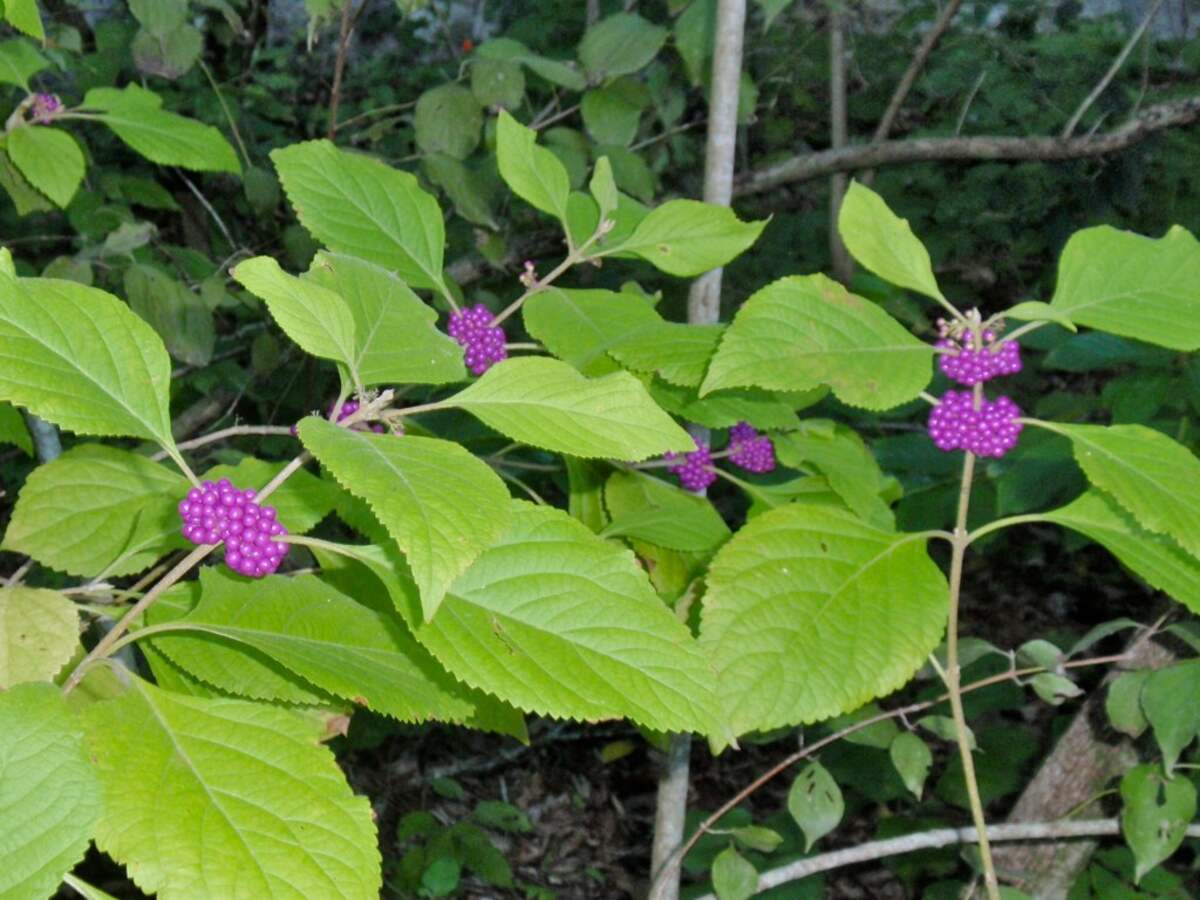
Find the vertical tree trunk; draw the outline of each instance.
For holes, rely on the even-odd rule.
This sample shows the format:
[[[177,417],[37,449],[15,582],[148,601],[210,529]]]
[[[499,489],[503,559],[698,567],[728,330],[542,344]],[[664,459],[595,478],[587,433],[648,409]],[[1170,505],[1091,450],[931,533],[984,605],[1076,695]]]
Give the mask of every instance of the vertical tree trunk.
[[[848,140],[845,47],[845,21],[842,0],[832,0],[830,7],[830,78],[831,146],[834,150],[844,148]],[[832,269],[835,277],[844,284],[848,285],[853,274],[853,264],[838,232],[837,225],[840,208],[848,183],[847,175],[840,173],[832,176],[830,182],[829,243]]]
[[[746,4],[745,0],[718,0],[706,149],[703,199],[710,203],[728,206],[732,196]],[[659,874],[682,839],[687,804],[691,737],[686,734],[671,735],[665,767],[659,782],[651,870],[652,879]],[[723,270],[719,268],[706,273],[691,284],[688,303],[688,322],[694,324],[710,324],[718,321]],[[677,900],[679,892],[679,869],[677,859],[658,884],[654,900]],[[698,441],[707,434],[696,434]]]

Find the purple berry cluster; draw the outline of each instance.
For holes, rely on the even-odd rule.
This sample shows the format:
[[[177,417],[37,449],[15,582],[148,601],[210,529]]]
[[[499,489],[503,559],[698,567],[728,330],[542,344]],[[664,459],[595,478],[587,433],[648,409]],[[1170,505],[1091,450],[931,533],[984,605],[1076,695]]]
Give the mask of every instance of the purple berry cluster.
[[[668,471],[678,476],[682,486],[689,491],[704,492],[717,478],[712,462],[712,456],[707,443],[697,442],[697,449],[682,456],[673,452],[665,454],[664,458],[668,463]]]
[[[469,369],[476,375],[482,375],[494,364],[507,358],[506,336],[502,327],[492,325],[493,315],[484,304],[455,311],[450,317],[448,328],[449,333],[465,350],[465,361]]]
[[[982,400],[980,408],[976,411],[972,392],[951,390],[946,392],[931,412],[928,422],[928,430],[936,446],[943,451],[965,450],[981,457],[1001,457],[1016,445],[1023,424],[1016,421],[1022,414],[1019,408],[1008,396],[1000,396],[995,401]]]
[[[729,456],[731,462],[751,473],[765,473],[774,471],[776,464],[773,442],[768,436],[759,434],[751,425],[743,421],[730,429]]]
[[[240,491],[226,478],[217,482],[207,481],[192,489],[178,507],[183,523],[182,533],[187,540],[196,545],[225,543],[225,563],[236,572],[252,578],[260,578],[275,572],[288,551],[287,543],[273,541],[273,537],[288,534],[287,529],[277,521],[275,508],[255,503],[256,491],[249,489]]]
[[[982,346],[976,346],[977,341],[972,333],[959,337],[949,334],[949,326],[942,322],[941,327],[942,336],[935,346],[944,352],[938,355],[938,367],[947,377],[962,385],[973,386],[999,376],[1017,374],[1022,368],[1019,344],[1015,341],[1004,341],[997,346],[995,333],[989,329],[982,332]]]
[[[41,124],[48,124],[62,108],[62,102],[55,94],[38,93],[34,95],[31,107],[31,114],[34,121]]]
[[[346,401],[342,405],[337,414],[336,421],[341,422],[357,412],[361,406],[357,401]],[[351,430],[369,430],[375,433],[384,433],[386,430],[382,424],[376,423],[358,422],[350,426]],[[334,412],[331,404],[329,411],[330,415]]]

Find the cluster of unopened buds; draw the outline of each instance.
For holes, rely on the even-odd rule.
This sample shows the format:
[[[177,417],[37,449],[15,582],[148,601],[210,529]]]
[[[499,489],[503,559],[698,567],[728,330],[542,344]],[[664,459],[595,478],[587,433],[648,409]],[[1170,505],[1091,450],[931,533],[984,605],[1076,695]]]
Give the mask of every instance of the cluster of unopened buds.
[[[207,481],[192,489],[177,507],[181,516],[183,536],[194,545],[225,543],[225,563],[236,572],[251,578],[261,578],[276,571],[288,551],[288,544],[274,539],[289,532],[278,520],[275,508],[255,503],[256,492],[252,489],[238,490],[227,478],[215,482]]]
[[[762,473],[773,471],[776,465],[774,446],[770,437],[760,434],[747,422],[740,422],[730,429],[730,440],[725,454],[733,464],[749,472]],[[695,492],[703,492],[717,479],[711,450],[708,443],[697,441],[697,449],[687,454],[667,453],[664,457],[669,472],[676,475],[685,489]]]
[[[63,109],[63,104],[56,94],[38,93],[33,95],[30,105],[30,113],[33,120],[40,124],[48,124]]]
[[[927,425],[929,433],[936,446],[943,451],[965,450],[978,456],[1000,458],[1015,446],[1022,428],[1020,408],[1004,394],[991,401],[973,391],[948,390],[938,401],[930,414]],[[1021,370],[1020,348],[1016,341],[998,341],[994,330],[956,326],[939,319],[940,338],[935,345],[941,352],[938,356],[939,369],[952,381],[973,388],[999,376],[1015,374]]]
[[[481,303],[471,307],[465,307],[452,313],[449,320],[448,332],[465,350],[465,363],[474,375],[482,375],[496,363],[508,358],[505,333],[502,327],[493,324],[493,315],[487,307]]]

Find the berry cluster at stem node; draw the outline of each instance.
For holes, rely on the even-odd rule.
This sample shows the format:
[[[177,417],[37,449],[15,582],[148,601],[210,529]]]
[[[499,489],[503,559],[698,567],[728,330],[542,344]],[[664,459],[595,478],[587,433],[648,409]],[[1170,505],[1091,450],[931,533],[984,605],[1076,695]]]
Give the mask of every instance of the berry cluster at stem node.
[[[494,364],[508,358],[505,333],[502,327],[492,325],[493,315],[484,304],[477,304],[473,307],[460,309],[451,314],[447,331],[465,350],[465,361],[468,368],[476,375],[482,375]]]
[[[730,429],[729,458],[732,463],[751,473],[765,473],[773,471],[776,466],[775,452],[772,440],[767,435],[760,435],[749,423],[742,421]]]
[[[178,507],[183,523],[182,533],[187,540],[196,545],[225,543],[225,563],[236,572],[252,578],[260,578],[275,572],[288,551],[288,545],[272,538],[289,533],[278,520],[275,508],[256,504],[254,489],[238,490],[227,478],[216,482],[207,481],[192,489]]]
[[[664,459],[668,462],[668,470],[679,478],[681,485],[687,490],[699,493],[707,489],[717,479],[709,447],[706,443],[697,442],[697,449],[684,455],[671,452],[664,455]]]
[[[936,446],[943,451],[965,450],[981,457],[1000,458],[1015,446],[1023,426],[1017,419],[1022,415],[1019,408],[1008,396],[1000,396],[995,401],[982,400],[979,409],[975,409],[972,392],[951,390],[946,392],[934,407],[928,419],[928,430]]]
[[[1015,341],[1004,341],[997,344],[997,337],[994,331],[984,330],[981,335],[982,341],[978,341],[974,333],[968,331],[960,336],[951,334],[949,325],[941,323],[941,339],[937,341],[935,346],[944,352],[938,355],[938,367],[949,379],[966,386],[974,386],[999,376],[1017,374],[1022,368],[1019,344]]]
[[[38,93],[34,95],[30,108],[31,114],[34,121],[40,124],[49,124],[62,109],[63,104],[57,95],[45,93]]]
[[[360,405],[357,401],[347,401],[342,404],[341,408],[337,411],[336,421],[341,422],[358,412]],[[357,422],[350,426],[351,430],[369,430],[375,433],[384,433],[386,430],[382,424],[378,423]],[[329,411],[331,417],[333,413],[333,405],[331,404]]]

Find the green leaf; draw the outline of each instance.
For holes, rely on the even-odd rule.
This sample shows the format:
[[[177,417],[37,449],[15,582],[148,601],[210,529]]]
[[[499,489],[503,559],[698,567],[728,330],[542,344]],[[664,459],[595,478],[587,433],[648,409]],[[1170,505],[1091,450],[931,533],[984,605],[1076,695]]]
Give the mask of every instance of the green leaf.
[[[670,549],[688,552],[710,552],[730,537],[729,528],[708,500],[645,474],[619,470],[609,478],[605,488],[605,501],[613,520],[600,534],[606,537],[630,537]]]
[[[588,134],[599,144],[628,147],[636,136],[643,107],[629,91],[623,88],[621,81],[606,86],[592,89],[584,94],[581,103],[581,115]]]
[[[1171,539],[1145,530],[1108,495],[1092,488],[1067,506],[1043,514],[1046,519],[1083,534],[1105,547],[1123,564],[1152,586],[1163,591],[1200,615],[1200,561],[1182,549]]]
[[[293,534],[301,534],[311,530],[332,511],[338,500],[340,492],[334,484],[315,476],[302,468],[291,474],[288,478],[269,498],[269,505],[276,509],[278,520]],[[234,465],[219,465],[205,471],[204,480],[218,481],[227,477],[236,487],[257,489],[264,486],[281,472],[287,463],[261,460],[246,456]]]
[[[4,0],[3,7],[4,14],[8,21],[14,28],[35,39],[41,41],[45,39],[44,29],[38,9],[36,0]]]
[[[1200,660],[1190,660],[1154,672],[1147,678],[1141,693],[1141,705],[1163,755],[1163,763],[1167,776],[1171,776],[1182,752],[1200,733]]]
[[[845,290],[841,285],[822,275],[785,277],[759,290],[741,306],[713,358],[701,391],[703,395],[722,388],[752,385],[774,390],[805,391],[826,383],[847,404],[873,410],[890,409],[918,397],[931,380],[933,347],[918,340],[878,306]]]
[[[79,644],[79,619],[75,605],[57,591],[19,586],[0,588],[0,691],[5,691],[20,683],[52,680],[72,657]]]
[[[660,322],[651,327],[644,328],[624,337],[609,348],[609,354],[619,362],[633,371],[654,373],[667,382],[685,387],[699,387],[725,330],[724,325],[688,325],[671,322]]]
[[[12,200],[18,216],[24,216],[34,212],[50,211],[55,208],[44,195],[34,189],[14,165],[6,152],[0,148],[0,185]]]
[[[413,121],[417,145],[424,153],[441,153],[456,159],[464,159],[472,153],[479,144],[483,120],[482,110],[471,90],[451,81],[426,91],[417,99]]]
[[[88,92],[83,101],[84,108],[97,111],[93,118],[104,123],[125,143],[135,151],[156,164],[182,167],[189,170],[240,173],[241,167],[234,149],[217,128],[160,109],[162,98],[132,83],[123,90],[97,88]]]
[[[305,445],[348,491],[365,500],[405,554],[419,588],[424,618],[432,618],[449,586],[489,546],[501,536],[508,522],[508,492],[497,475],[486,465],[455,443],[431,438],[367,434],[339,427],[311,416],[300,424],[300,435]]]
[[[24,452],[27,457],[34,457],[34,450],[32,440],[20,411],[11,404],[0,402],[0,444],[12,444]]]
[[[1145,731],[1148,723],[1141,706],[1141,694],[1146,681],[1151,674],[1151,670],[1135,670],[1120,674],[1109,686],[1106,698],[1106,711],[1110,722],[1115,729],[1136,739]]]
[[[340,295],[353,316],[354,351],[352,365],[365,385],[385,383],[420,384],[440,384],[464,379],[463,350],[453,339],[435,327],[437,314],[398,278],[380,266],[351,256],[319,252],[304,279]]]
[[[924,741],[911,731],[901,731],[893,740],[889,748],[889,756],[906,787],[917,799],[921,799],[924,785],[933,762],[932,752]]]
[[[4,865],[0,867],[0,896],[17,900],[41,900],[55,896],[63,877],[83,856],[101,807],[98,784],[83,747],[82,735],[57,686],[40,683],[18,686],[0,693],[0,844],[4,849]]]
[[[451,201],[459,215],[471,223],[485,226],[495,231],[500,228],[495,219],[489,200],[490,191],[479,173],[467,167],[464,163],[443,154],[430,154],[421,159],[422,170],[429,181],[441,189]]]
[[[604,219],[617,209],[619,202],[619,196],[613,173],[611,164],[607,156],[601,156],[596,162],[589,185],[590,192],[597,204],[600,218]]]
[[[23,406],[39,416],[77,434],[144,437],[173,450],[168,399],[171,361],[155,332],[125,305],[107,293],[72,282],[47,279],[13,279],[0,276],[0,398]]]
[[[1111,496],[1147,530],[1169,536],[1193,556],[1200,556],[1200,461],[1185,447],[1159,432],[1140,425],[1097,426],[1039,422],[1039,426],[1066,436],[1072,441],[1075,457],[1091,483]]]
[[[627,339],[657,325],[662,319],[645,300],[631,294],[599,290],[563,289],[552,287],[529,298],[523,306],[523,321],[530,335],[544,345],[551,353],[588,376],[604,375],[618,368],[606,354]]]
[[[0,43],[0,84],[12,84],[29,92],[28,78],[48,67],[50,63],[32,44],[22,39],[10,39]]]
[[[197,606],[174,624],[195,627],[201,632],[162,633],[153,638],[153,644],[184,669],[191,671],[192,651],[212,641],[212,634],[236,643],[234,649],[250,646],[319,689],[406,722],[434,720],[465,723],[477,710],[469,695],[414,639],[400,618],[367,608],[310,574],[248,583],[208,568],[201,570],[201,595]]]
[[[743,420],[761,429],[787,429],[799,427],[800,421],[794,411],[795,406],[811,405],[808,401],[796,402],[791,398],[799,395],[781,395],[753,388],[718,391],[701,399],[695,388],[685,388],[655,380],[649,388],[652,398],[665,410],[687,421],[710,428],[727,428]],[[817,389],[814,403],[828,391]]]
[[[578,48],[579,58],[590,79],[594,82],[639,71],[653,60],[665,41],[667,29],[652,24],[634,13],[622,12],[608,17],[588,28]]]
[[[811,761],[798,775],[790,788],[787,800],[788,810],[805,835],[805,852],[809,852],[817,841],[837,827],[844,814],[844,800],[839,787],[828,771],[818,761]]]
[[[871,524],[884,528],[894,528],[894,515],[880,496],[885,487],[885,477],[870,450],[859,435],[849,428],[829,421],[806,419],[800,431],[775,437],[776,452],[780,463],[793,468],[805,468],[825,476],[830,486],[854,513]]]
[[[239,263],[230,273],[236,280],[266,303],[274,319],[293,341],[308,353],[343,364],[354,374],[356,383],[361,383],[355,363],[358,356],[358,343],[355,319],[348,305],[340,295],[314,281],[302,279],[284,272],[272,257],[260,256]]]
[[[509,60],[520,63],[549,82],[573,92],[583,91],[586,86],[585,78],[568,63],[535,54],[518,41],[504,37],[490,39],[476,48],[476,56],[483,58]]]
[[[603,500],[603,486],[608,469],[605,464],[568,456],[563,459],[567,473],[568,483],[568,510],[570,515],[584,524],[594,532],[599,532],[604,528],[609,519]]]
[[[7,137],[6,148],[12,161],[30,183],[61,208],[69,204],[84,176],[85,162],[83,154],[75,140],[65,131],[42,125],[28,125],[14,129]]]
[[[1041,321],[1052,322],[1061,326],[1072,332],[1076,332],[1077,328],[1075,324],[1066,314],[1047,303],[1039,301],[1027,301],[1016,304],[1004,311],[1004,317],[1025,321]]]
[[[942,638],[947,610],[946,578],[926,554],[923,536],[878,529],[839,507],[797,502],[758,515],[721,548],[710,567],[701,628],[701,646],[717,668],[719,699],[735,734],[814,721],[849,712],[902,686],[920,667]]]
[[[766,221],[741,222],[730,208],[691,200],[678,199],[669,201],[653,209],[637,226],[629,237],[622,242],[606,244],[606,249],[592,253],[593,258],[622,253],[631,253],[651,263],[663,272],[680,277],[694,277],[712,269],[723,266],[751,246],[766,225]]]
[[[1057,706],[1069,699],[1080,696],[1084,693],[1078,686],[1067,677],[1051,672],[1044,672],[1033,676],[1030,683],[1036,694],[1045,702]]]
[[[536,144],[536,132],[522,125],[505,110],[501,110],[497,122],[496,152],[500,175],[512,191],[532,206],[565,222],[568,197],[570,193],[570,181],[565,167],[552,152]]]
[[[1200,243],[1186,230],[1176,225],[1158,240],[1104,226],[1077,231],[1066,244],[1060,257],[1058,283],[1050,305],[1075,323],[1178,350],[1200,350],[1200,297],[1194,288],[1200,280]]]
[[[1197,812],[1196,787],[1186,778],[1165,779],[1156,765],[1140,765],[1127,772],[1119,785],[1123,808],[1121,817],[1122,831],[1136,859],[1136,881],[1174,853],[1182,843],[1188,826]]]
[[[612,458],[635,461],[670,451],[689,451],[695,448],[693,439],[653,402],[640,382],[626,372],[615,372],[596,379],[588,379],[566,364],[546,357],[511,358],[492,367],[478,380],[464,390],[442,402],[442,406],[463,408],[503,434],[529,445],[586,458]]]
[[[625,717],[653,729],[708,732],[717,727],[711,712],[712,671],[687,629],[658,599],[631,552],[599,538],[561,510],[513,501],[510,526],[453,585],[434,619],[420,624],[415,593],[394,576],[386,582],[419,641],[457,678],[532,713],[585,720]]]
[[[683,62],[689,80],[693,86],[699,87],[707,80],[715,42],[717,0],[694,0],[678,18],[674,27],[674,44]]]
[[[212,312],[202,297],[155,267],[135,263],[126,269],[124,280],[125,293],[132,309],[153,327],[164,341],[172,355],[182,362],[197,366],[206,366],[211,360],[215,346],[216,336]]]
[[[156,34],[166,34],[176,29],[186,21],[188,10],[187,0],[129,0],[129,8],[135,19],[150,32]]]
[[[390,167],[374,159],[338,149],[330,141],[320,140],[301,143],[272,151],[271,155],[285,190],[303,226],[331,250],[366,259],[392,271],[414,288],[434,288],[446,294],[442,269],[445,238],[443,216],[436,200],[421,188],[415,176]]]
[[[164,34],[156,34],[144,28],[137,33],[131,45],[131,51],[135,65],[140,72],[174,80],[189,72],[200,57],[203,50],[204,36],[200,30],[189,24],[184,24]]]
[[[782,844],[783,838],[779,833],[769,828],[758,826],[743,826],[731,830],[730,834],[738,844],[748,849],[770,854]]]
[[[115,578],[144,570],[171,549],[183,546],[177,505],[189,489],[188,481],[171,469],[126,450],[94,444],[76,445],[58,458],[33,470],[22,489],[2,545],[5,550],[27,554],[47,566],[76,576]]]
[[[330,751],[320,744],[321,724],[280,708],[238,700],[196,698],[168,693],[134,676],[129,690],[117,699],[91,705],[83,713],[89,749],[103,786],[104,812],[95,831],[96,845],[124,866],[141,890],[167,900],[212,896],[235,900],[279,896],[376,899],[381,885],[379,852],[369,802],[351,792]]]
[[[713,861],[711,873],[713,888],[718,900],[747,900],[757,892],[758,880],[758,873],[752,864],[737,852],[735,847],[731,845],[719,853]]]
[[[477,103],[485,107],[502,107],[510,109],[520,106],[525,94],[525,77],[520,64],[514,61],[477,56],[471,62],[471,90]]]
[[[912,232],[907,220],[897,216],[890,210],[881,196],[858,182],[852,181],[842,202],[838,224],[839,232],[848,250],[864,267],[892,284],[919,292],[936,299],[944,299],[933,273],[928,252]]]

